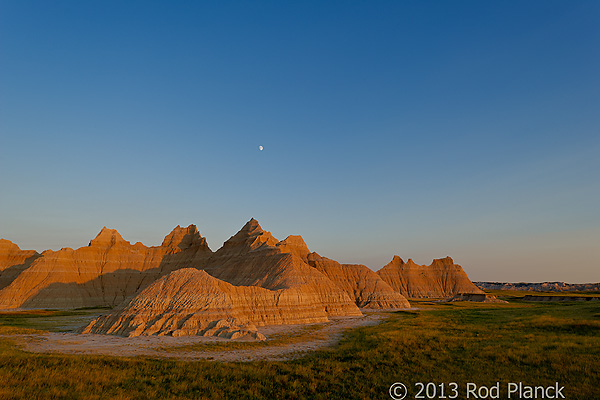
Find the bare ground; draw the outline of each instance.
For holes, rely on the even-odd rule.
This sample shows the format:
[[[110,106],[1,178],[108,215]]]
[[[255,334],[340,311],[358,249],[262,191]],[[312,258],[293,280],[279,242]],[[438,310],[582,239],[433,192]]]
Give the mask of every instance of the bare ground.
[[[220,338],[191,336],[187,337],[155,336],[124,337],[107,335],[47,332],[40,334],[9,335],[24,351],[40,353],[87,354],[132,357],[137,356],[194,361],[204,359],[219,361],[287,360],[301,357],[312,351],[334,345],[341,339],[344,331],[357,327],[377,324],[387,315],[383,311],[363,311],[364,316],[352,318],[338,318],[326,323],[307,325],[284,325],[263,327],[259,329],[267,338],[266,342],[258,344],[238,342]]]

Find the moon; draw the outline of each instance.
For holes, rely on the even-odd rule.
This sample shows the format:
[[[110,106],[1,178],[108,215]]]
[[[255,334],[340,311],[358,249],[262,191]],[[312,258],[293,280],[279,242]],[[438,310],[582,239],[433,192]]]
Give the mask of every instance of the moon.
[[[260,149],[258,150],[263,151],[263,146],[261,145],[257,147]]]

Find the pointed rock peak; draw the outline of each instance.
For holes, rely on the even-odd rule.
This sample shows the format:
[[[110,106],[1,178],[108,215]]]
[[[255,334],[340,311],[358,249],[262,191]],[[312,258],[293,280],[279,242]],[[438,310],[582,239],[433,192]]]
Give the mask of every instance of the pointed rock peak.
[[[395,254],[390,264],[399,265],[405,264],[405,263],[402,258]]]
[[[248,221],[234,237],[236,236],[240,237],[244,236],[248,237],[249,236],[258,236],[267,233],[270,235],[270,232],[264,231],[256,219],[252,218],[252,219]]]
[[[387,264],[381,268],[381,270],[396,269],[401,268],[405,265],[406,265],[402,258],[396,255],[394,255],[393,259]],[[408,262],[411,262],[410,258]]]
[[[284,240],[277,243],[277,247],[281,249],[283,253],[284,252],[290,252],[304,259],[311,253],[302,237],[299,235],[290,235]]]
[[[178,225],[165,237],[161,246],[175,249],[184,250],[193,247],[199,246],[209,248],[205,238],[201,236],[195,224],[190,224],[186,229]]]
[[[129,244],[129,242],[125,241],[118,232],[114,229],[108,229],[107,227],[103,227],[99,234],[96,237],[96,238],[90,241],[89,246],[100,247],[109,247],[120,244]]]
[[[250,250],[254,250],[264,245],[273,246],[277,245],[278,240],[274,238],[270,232],[263,230],[256,219],[253,218],[245,224],[237,233],[224,243],[223,248],[226,249],[230,249],[235,247],[246,248]]]
[[[242,232],[246,233],[265,232],[262,228],[257,220],[253,218],[251,218],[242,228],[238,233],[242,233]]]

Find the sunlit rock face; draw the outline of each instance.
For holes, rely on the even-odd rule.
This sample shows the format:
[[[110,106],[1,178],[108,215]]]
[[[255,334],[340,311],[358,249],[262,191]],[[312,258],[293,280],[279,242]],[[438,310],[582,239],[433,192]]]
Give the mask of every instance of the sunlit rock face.
[[[455,262],[449,257],[434,260],[432,264],[428,266],[415,264],[411,258],[405,263],[400,257],[394,256],[393,260],[378,271],[377,274],[396,291],[408,298],[447,298],[458,294],[477,293],[484,293],[471,282],[461,266],[453,263]]]
[[[0,239],[0,290],[7,286],[22,272],[29,267],[35,260],[41,256],[40,254],[33,250],[21,250],[18,245],[15,244],[8,240]]]

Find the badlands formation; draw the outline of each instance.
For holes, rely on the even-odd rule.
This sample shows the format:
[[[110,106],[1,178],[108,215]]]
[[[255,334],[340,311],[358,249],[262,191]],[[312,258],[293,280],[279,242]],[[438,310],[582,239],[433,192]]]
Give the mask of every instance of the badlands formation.
[[[114,307],[144,288],[161,276],[180,268],[197,264],[212,253],[207,244],[205,239],[200,236],[195,226],[191,225],[187,228],[176,227],[164,240],[160,247],[147,247],[139,242],[133,245],[123,239],[116,230],[104,228],[87,246],[76,250],[65,248],[58,251],[46,250],[24,269],[5,287],[0,292],[0,309],[21,308],[51,308]],[[5,258],[4,253],[0,257]]]
[[[310,251],[301,236],[290,236],[281,242],[262,229],[256,220],[252,219],[216,252],[212,252],[194,224],[186,228],[177,227],[165,238],[161,246],[147,247],[140,243],[132,244],[124,240],[117,231],[105,228],[85,247],[75,250],[69,248],[41,253],[20,250],[18,246],[6,240],[0,240],[0,309],[43,308],[112,307],[111,312],[98,318],[82,329],[83,333],[114,334],[124,336],[155,335],[195,335],[237,338],[265,339],[258,331],[258,326],[325,322],[334,317],[359,317],[362,309],[397,309],[411,307],[406,297],[422,298],[447,297],[468,293],[483,293],[470,282],[464,271],[449,258],[434,261],[431,266],[418,266],[410,260],[406,264],[398,257],[376,273],[363,265],[341,264]]]
[[[409,298],[444,298],[451,297],[458,294],[481,294],[485,293],[471,282],[461,266],[453,263],[455,262],[449,257],[441,259],[435,259],[431,265],[427,266],[417,265],[411,258],[406,263],[398,256],[394,256],[393,260],[376,273],[396,291]]]

